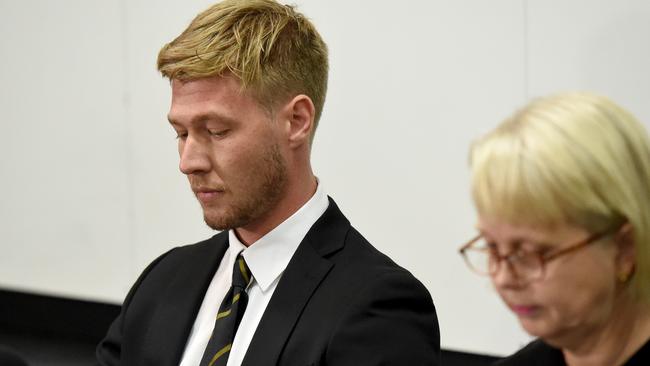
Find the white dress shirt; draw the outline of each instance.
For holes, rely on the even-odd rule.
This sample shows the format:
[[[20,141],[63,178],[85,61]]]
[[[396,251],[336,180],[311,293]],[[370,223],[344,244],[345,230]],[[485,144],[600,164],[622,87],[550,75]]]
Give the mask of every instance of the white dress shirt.
[[[255,331],[285,269],[300,243],[311,227],[325,211],[330,203],[319,181],[315,194],[295,213],[248,248],[241,243],[233,230],[229,230],[229,247],[226,251],[204,297],[203,301],[192,328],[179,366],[195,366],[199,364],[212,332],[220,305],[231,285],[233,267],[237,256],[241,252],[253,276],[247,290],[249,301],[233,342],[228,359],[227,366],[240,366],[246,353]]]

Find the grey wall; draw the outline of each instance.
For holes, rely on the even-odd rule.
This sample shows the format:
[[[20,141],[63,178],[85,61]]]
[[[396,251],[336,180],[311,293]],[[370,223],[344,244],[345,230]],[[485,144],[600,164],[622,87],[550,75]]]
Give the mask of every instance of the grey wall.
[[[559,90],[586,89],[609,95],[650,124],[650,21],[650,3],[643,0],[457,0],[451,1],[297,0],[298,7],[314,21],[331,49],[330,90],[313,152],[314,167],[328,193],[334,197],[356,227],[378,247],[419,277],[431,292],[439,312],[443,347],[498,355],[512,352],[528,339],[498,299],[488,282],[469,273],[456,251],[459,245],[474,234],[474,215],[468,192],[467,149],[470,142],[532,97]],[[166,120],[170,86],[154,70],[158,48],[178,34],[209,1],[168,1],[0,0],[0,108],[3,137],[0,147],[0,287],[119,303],[144,265],[172,246],[198,241],[212,234],[203,224],[200,211],[178,169],[174,135]]]

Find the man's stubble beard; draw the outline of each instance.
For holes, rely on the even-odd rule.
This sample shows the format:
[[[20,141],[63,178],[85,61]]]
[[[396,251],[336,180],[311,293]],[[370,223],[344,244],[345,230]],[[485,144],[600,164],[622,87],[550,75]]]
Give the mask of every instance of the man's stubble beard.
[[[245,191],[241,192],[242,197],[235,197],[231,205],[223,214],[211,215],[209,210],[204,209],[204,221],[212,229],[221,231],[245,226],[258,219],[276,207],[285,194],[287,182],[287,169],[285,161],[280,153],[278,144],[274,144],[268,150],[259,164],[251,168],[245,181],[251,182],[253,186],[248,186]]]

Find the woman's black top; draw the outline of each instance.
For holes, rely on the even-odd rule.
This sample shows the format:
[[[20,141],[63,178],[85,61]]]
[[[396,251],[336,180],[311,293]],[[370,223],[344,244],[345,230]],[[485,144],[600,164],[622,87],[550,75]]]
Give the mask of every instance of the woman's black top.
[[[561,350],[550,346],[540,340],[535,340],[514,354],[502,360],[496,362],[493,366],[566,366],[566,364]],[[623,366],[650,366],[650,340],[648,340],[634,355],[623,364]]]

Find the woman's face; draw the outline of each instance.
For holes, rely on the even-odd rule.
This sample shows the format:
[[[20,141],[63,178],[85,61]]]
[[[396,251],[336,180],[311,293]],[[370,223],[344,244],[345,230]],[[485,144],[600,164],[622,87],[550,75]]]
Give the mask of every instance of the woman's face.
[[[552,260],[545,265],[545,272],[541,278],[534,280],[523,280],[513,273],[506,261],[502,261],[498,270],[491,278],[496,289],[507,306],[515,313],[524,329],[531,335],[542,338],[552,344],[557,345],[578,340],[603,328],[612,316],[619,287],[617,280],[617,249],[610,236],[590,245]],[[587,238],[591,233],[579,227],[564,225],[551,228],[541,228],[529,226],[513,225],[503,222],[481,218],[478,226],[489,244],[496,249],[500,255],[506,255],[519,248],[529,251],[536,251],[542,254],[555,252]]]

